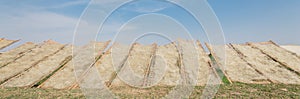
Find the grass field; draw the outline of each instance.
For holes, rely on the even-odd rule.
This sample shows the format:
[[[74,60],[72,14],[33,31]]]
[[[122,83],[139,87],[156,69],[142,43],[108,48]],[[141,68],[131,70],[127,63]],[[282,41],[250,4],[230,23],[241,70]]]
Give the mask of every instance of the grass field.
[[[222,85],[220,86],[219,90],[216,95],[215,98],[240,98],[244,97],[251,98],[290,98],[299,99],[300,97],[300,85],[293,85],[275,84],[271,84],[263,85],[251,84],[236,83],[229,85],[230,84]],[[0,88],[0,98],[85,98],[80,89],[72,90],[59,90],[49,89],[27,88]],[[121,98],[153,98],[154,95],[158,96],[156,97],[161,97],[168,93],[172,88],[170,87],[157,87],[145,89],[139,89],[139,90],[132,88],[125,88],[121,87],[119,88],[112,88],[111,90],[117,95]],[[202,93],[203,87],[195,87],[195,89],[190,97],[191,98],[196,98],[200,97]]]

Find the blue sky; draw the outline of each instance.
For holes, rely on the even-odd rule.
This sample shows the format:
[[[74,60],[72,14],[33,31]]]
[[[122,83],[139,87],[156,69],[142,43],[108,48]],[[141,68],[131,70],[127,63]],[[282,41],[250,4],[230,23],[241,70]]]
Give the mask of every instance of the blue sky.
[[[220,22],[224,32],[226,41],[228,43],[235,43],[256,42],[272,40],[280,44],[295,44],[300,45],[300,0],[208,0],[208,2],[215,12]],[[0,0],[0,32],[1,36],[10,39],[21,39],[24,41],[41,42],[50,39],[63,43],[71,43],[73,38],[73,33],[77,22],[82,12],[88,4],[90,0],[10,0]],[[164,4],[153,3],[151,4],[143,4],[129,5],[118,11],[107,24],[107,30],[105,36],[99,39],[105,38],[102,40],[112,38],[114,34],[113,32],[116,27],[136,14],[147,10],[152,7],[163,8],[158,10],[162,13],[172,16],[177,20],[187,22],[182,24],[188,25],[188,28],[195,32],[202,32],[190,34],[195,38],[203,42],[207,42],[207,39],[204,33],[195,21],[196,20],[191,19],[188,14],[181,15],[177,15],[180,11],[180,14],[185,12],[173,6],[164,5]],[[155,22],[152,20],[153,24],[161,24],[159,25],[154,25],[153,28],[164,28],[175,35],[182,31],[176,28],[176,26],[171,22],[162,20]],[[132,27],[128,26],[127,29],[141,29],[137,26],[135,26],[135,21],[131,22]],[[149,15],[144,18],[150,20],[157,17],[157,20],[164,17],[158,17]],[[173,30],[169,27],[175,27]],[[107,2],[103,1],[103,5]],[[162,24],[158,23],[160,22],[165,22]],[[140,21],[136,21],[137,24]]]
[[[223,29],[225,33],[227,42],[233,42],[260,41],[273,40],[278,43],[283,44],[300,44],[300,38],[299,40],[300,32],[300,1],[298,0],[208,0],[217,15],[222,25]]]

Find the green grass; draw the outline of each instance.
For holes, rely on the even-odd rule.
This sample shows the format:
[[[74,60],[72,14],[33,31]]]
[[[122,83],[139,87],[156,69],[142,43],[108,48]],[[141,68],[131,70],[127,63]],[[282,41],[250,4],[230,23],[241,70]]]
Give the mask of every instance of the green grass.
[[[46,99],[55,98],[84,98],[84,97],[80,90],[59,90],[47,89],[29,88],[0,88],[0,98],[17,99],[24,99],[41,98],[48,98]]]
[[[222,78],[222,82],[225,84],[230,84],[230,82],[225,76],[223,72],[217,64],[217,63],[214,57],[210,54],[209,55],[210,60],[211,58],[212,64],[215,68],[214,68],[216,71],[218,75],[218,76]]]
[[[295,85],[273,84],[267,84],[263,85],[255,84],[233,83],[235,84],[227,84],[221,85],[215,97],[216,98],[286,98],[284,99],[289,98],[299,99],[300,97],[300,85]],[[70,90],[60,90],[48,89],[28,88],[0,88],[0,98],[55,98],[84,98],[84,95],[82,94],[80,89]],[[117,87],[115,88],[111,88],[112,91],[121,98],[153,98],[153,96],[157,96],[155,98],[163,97],[165,95],[171,90],[172,90],[172,87],[157,87],[142,89],[131,88],[125,87]],[[190,97],[191,98],[199,98],[202,94],[203,87],[202,87],[197,86],[194,90]]]

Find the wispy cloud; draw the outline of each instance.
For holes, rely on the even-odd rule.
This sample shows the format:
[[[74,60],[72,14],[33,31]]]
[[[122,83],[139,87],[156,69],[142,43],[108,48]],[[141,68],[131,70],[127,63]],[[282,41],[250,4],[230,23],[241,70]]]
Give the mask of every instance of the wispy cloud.
[[[73,0],[75,1],[71,1],[59,4],[55,5],[54,5],[47,7],[48,9],[55,8],[56,9],[63,8],[71,6],[82,5],[82,4],[86,4],[91,0]]]
[[[57,14],[49,12],[42,12],[38,13],[28,13],[23,15],[17,16],[11,15],[7,15],[4,17],[0,17],[1,24],[0,25],[1,28],[0,33],[6,34],[8,35],[1,35],[4,36],[9,36],[10,38],[17,39],[22,39],[27,41],[32,40],[40,42],[41,41],[49,39],[55,39],[61,41],[66,41],[61,39],[61,37],[72,36],[72,32],[77,21],[77,19],[72,18]],[[32,38],[35,37],[37,38]]]
[[[123,10],[132,11],[140,13],[146,13],[157,12],[165,9],[172,6],[172,5],[166,2],[160,1],[150,1],[144,0],[146,1],[139,1],[131,3],[130,3],[124,7],[123,6]]]
[[[7,2],[0,4],[0,11],[3,13],[0,13],[0,22],[1,20],[0,27],[0,32],[2,37],[6,37],[12,39],[22,39],[22,41],[27,41],[40,42],[49,39],[53,39],[63,43],[70,43],[72,40],[73,32],[78,19],[76,18],[53,12],[46,10],[49,9],[54,8],[61,9],[65,7],[71,6],[84,3],[81,1],[66,2],[58,5],[47,6],[41,7],[41,4],[36,4],[28,1],[26,2],[22,2],[14,4],[11,2]]]

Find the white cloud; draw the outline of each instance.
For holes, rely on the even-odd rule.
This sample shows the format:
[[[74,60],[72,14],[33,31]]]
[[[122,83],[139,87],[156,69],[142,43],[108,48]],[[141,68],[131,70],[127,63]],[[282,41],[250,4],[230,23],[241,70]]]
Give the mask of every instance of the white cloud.
[[[54,39],[59,40],[62,42],[67,42],[69,41],[65,41],[60,37],[72,36],[73,31],[75,26],[77,22],[77,19],[72,18],[62,15],[61,15],[54,13],[48,12],[30,13],[30,12],[23,15],[18,16],[10,15],[0,16],[0,21],[1,21],[0,25],[1,29],[0,28],[0,33],[4,33],[3,34],[2,36],[7,37],[13,39],[22,39],[27,41],[31,40],[41,42],[39,41],[50,39]]]
[[[65,7],[71,6],[84,3],[84,1],[74,1],[72,2],[62,3],[62,4],[51,6],[40,7],[40,5],[28,5],[18,6],[5,6],[5,9],[0,3],[0,11],[2,11],[5,13],[0,13],[0,30],[1,36],[5,37],[9,39],[22,39],[22,41],[28,41],[39,42],[50,39],[63,43],[71,43],[73,38],[73,33],[76,25],[79,19],[57,13],[48,11],[46,9],[54,8],[61,9]],[[120,26],[117,20],[116,23],[105,24],[106,31],[100,34],[100,39],[105,40],[112,39],[115,34],[110,31],[115,31]],[[97,30],[99,25],[98,21],[93,20],[86,22],[82,19],[82,32],[91,34]],[[138,25],[129,25],[122,29],[122,31],[132,31],[138,29]],[[100,4],[109,4],[113,5],[117,0],[112,1],[106,0],[99,1],[95,0]],[[145,7],[139,6],[141,7],[136,7],[140,9],[133,9],[139,11],[149,11],[149,7]],[[91,36],[87,36],[86,33],[78,36],[84,39],[90,40]],[[151,9],[157,11],[166,8],[166,6],[152,6],[157,9]],[[154,26],[157,27],[166,27],[164,26]],[[97,17],[90,17],[93,18],[99,18]]]
[[[60,4],[47,7],[48,8],[54,8],[58,9],[59,8],[63,8],[67,7],[72,6],[83,4],[86,4],[90,1],[88,0],[74,0],[72,1],[71,1]]]
[[[166,2],[154,1],[141,1],[139,2],[135,2],[131,3],[123,8],[123,10],[133,11],[141,13],[148,13],[160,11],[172,6],[173,5]]]
[[[110,5],[119,4],[121,2],[128,2],[124,0],[92,0],[92,3],[90,4],[97,5]]]
[[[22,39],[22,42],[30,41],[35,42],[41,42],[45,40],[52,39],[62,43],[70,43],[72,40],[73,32],[76,24],[78,20],[79,19],[75,18],[53,12],[47,11],[45,8],[47,7],[42,8],[37,5],[26,2],[22,2],[19,4],[8,4],[8,2],[5,6],[5,3],[1,4],[0,5],[0,11],[3,13],[0,13],[0,31],[1,37],[5,37],[9,39]],[[69,6],[78,4],[81,2],[73,2],[69,3],[64,3],[60,5],[56,6],[56,8]]]
[[[155,12],[163,10],[169,6],[158,6],[156,7],[140,7],[128,8],[124,8],[124,10],[135,11],[135,12],[144,13],[148,13]]]

